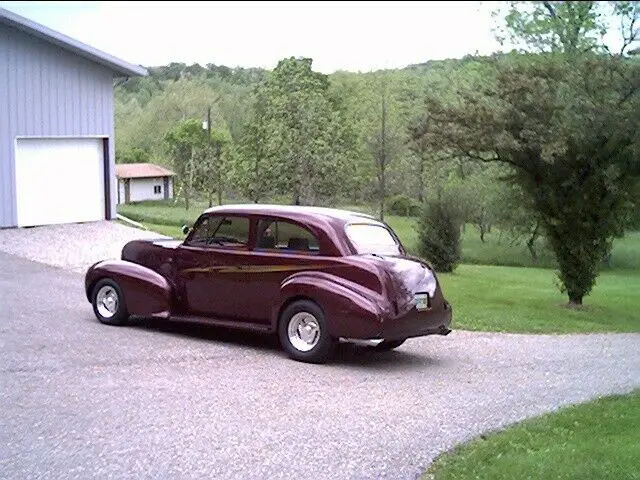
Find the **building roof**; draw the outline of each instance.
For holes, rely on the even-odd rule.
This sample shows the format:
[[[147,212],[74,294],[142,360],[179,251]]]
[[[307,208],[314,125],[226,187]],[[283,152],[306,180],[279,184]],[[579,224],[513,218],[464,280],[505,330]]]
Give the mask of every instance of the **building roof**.
[[[174,172],[158,165],[147,163],[131,163],[127,164],[116,164],[116,176],[119,178],[152,178],[168,176],[175,176]]]
[[[99,50],[23,17],[3,8],[0,7],[0,24],[4,24],[57,46],[77,55],[104,66],[121,75],[128,76],[146,76],[148,72],[144,67],[138,65],[134,65]]]

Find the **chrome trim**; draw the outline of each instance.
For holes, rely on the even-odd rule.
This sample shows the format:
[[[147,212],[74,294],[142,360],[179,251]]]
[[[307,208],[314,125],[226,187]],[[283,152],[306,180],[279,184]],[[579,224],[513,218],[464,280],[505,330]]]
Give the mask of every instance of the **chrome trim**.
[[[350,343],[362,346],[370,346],[374,347],[378,345],[384,341],[383,339],[357,339],[341,337],[340,340],[342,342]]]

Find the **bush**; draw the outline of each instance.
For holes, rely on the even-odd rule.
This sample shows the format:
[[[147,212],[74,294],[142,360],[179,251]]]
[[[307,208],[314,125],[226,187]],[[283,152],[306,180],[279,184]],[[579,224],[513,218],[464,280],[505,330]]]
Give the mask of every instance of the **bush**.
[[[418,250],[421,256],[428,260],[438,272],[452,272],[461,261],[461,224],[459,210],[454,202],[440,198],[425,202],[420,215],[417,226],[418,234]]]
[[[417,216],[420,212],[420,204],[410,197],[404,194],[400,194],[392,197],[387,201],[387,205],[388,213],[401,216]]]

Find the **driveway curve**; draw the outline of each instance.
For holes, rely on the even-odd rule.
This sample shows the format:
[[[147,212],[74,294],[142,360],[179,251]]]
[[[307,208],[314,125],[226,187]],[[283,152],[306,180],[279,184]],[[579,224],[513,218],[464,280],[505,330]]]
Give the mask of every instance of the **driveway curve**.
[[[320,366],[289,361],[272,338],[237,334],[203,327],[145,323],[123,328],[103,326],[96,321],[82,291],[82,275],[0,253],[0,469],[3,478],[81,478],[358,479],[416,479],[440,452],[479,434],[565,405],[608,394],[627,392],[640,385],[640,334],[604,334],[565,336],[536,336],[454,331],[451,335],[410,340],[395,352],[379,353],[342,345],[334,362]]]

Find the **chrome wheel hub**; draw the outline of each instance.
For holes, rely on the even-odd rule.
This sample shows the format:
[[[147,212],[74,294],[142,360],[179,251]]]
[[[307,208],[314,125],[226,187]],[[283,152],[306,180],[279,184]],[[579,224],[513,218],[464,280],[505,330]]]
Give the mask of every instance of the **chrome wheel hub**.
[[[320,327],[316,317],[307,312],[299,312],[290,319],[288,326],[288,337],[293,347],[300,351],[307,352],[314,348],[318,343],[320,336]]]
[[[119,301],[117,293],[113,287],[105,284],[97,293],[96,302],[98,313],[105,318],[111,318],[117,313]]]

